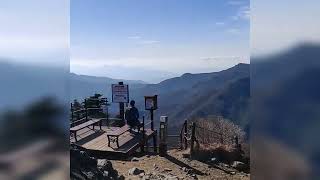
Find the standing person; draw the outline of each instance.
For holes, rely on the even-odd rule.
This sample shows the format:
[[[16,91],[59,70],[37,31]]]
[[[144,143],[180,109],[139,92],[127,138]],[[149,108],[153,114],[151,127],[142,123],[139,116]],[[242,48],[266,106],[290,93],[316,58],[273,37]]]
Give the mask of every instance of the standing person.
[[[139,120],[139,113],[138,109],[135,106],[135,102],[136,101],[132,100],[130,102],[130,106],[127,110],[126,108],[125,117],[125,118],[127,122],[127,123],[130,127],[130,131],[133,128],[137,128],[139,133],[139,130],[141,126],[141,124]]]

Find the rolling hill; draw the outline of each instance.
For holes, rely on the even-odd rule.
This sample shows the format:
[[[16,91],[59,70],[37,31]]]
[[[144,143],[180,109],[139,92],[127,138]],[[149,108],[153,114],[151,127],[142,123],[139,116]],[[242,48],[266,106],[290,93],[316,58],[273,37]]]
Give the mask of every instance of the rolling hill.
[[[181,76],[163,81],[158,84],[148,84],[142,87],[132,89],[131,98],[136,99],[139,108],[142,109],[144,104],[143,99],[143,95],[158,95],[158,104],[159,108],[156,112],[156,119],[159,119],[159,116],[164,115],[168,115],[171,127],[179,127],[183,123],[184,119],[196,117],[203,117],[211,115],[220,115],[227,118],[243,127],[247,126],[249,121],[248,112],[250,92],[250,66],[247,64],[239,64],[231,68],[219,72],[196,74],[192,74],[188,73]]]

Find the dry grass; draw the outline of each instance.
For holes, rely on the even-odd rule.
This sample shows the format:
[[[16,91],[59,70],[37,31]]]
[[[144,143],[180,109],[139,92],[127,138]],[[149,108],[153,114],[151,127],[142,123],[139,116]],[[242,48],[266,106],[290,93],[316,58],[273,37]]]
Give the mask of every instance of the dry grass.
[[[238,142],[241,144],[245,142],[245,133],[241,128],[230,121],[221,117],[217,116],[210,116],[210,117],[198,119],[197,119],[192,122],[195,122],[197,127],[196,130],[196,137],[199,142],[199,143],[204,145],[204,147],[209,148],[206,146],[212,146],[213,148],[223,146],[228,149],[229,148],[233,147],[235,145],[235,141],[234,137],[238,137]]]
[[[248,162],[250,157],[249,144],[245,140],[245,132],[241,128],[230,121],[221,117],[214,116],[210,116],[210,117],[192,120],[192,122],[196,122],[196,138],[198,142],[196,149],[196,156],[201,159],[207,159],[211,157],[218,157],[222,161],[227,163],[231,163],[232,161],[239,160]],[[241,149],[237,148],[235,140],[235,137],[238,137],[238,142],[240,145]]]

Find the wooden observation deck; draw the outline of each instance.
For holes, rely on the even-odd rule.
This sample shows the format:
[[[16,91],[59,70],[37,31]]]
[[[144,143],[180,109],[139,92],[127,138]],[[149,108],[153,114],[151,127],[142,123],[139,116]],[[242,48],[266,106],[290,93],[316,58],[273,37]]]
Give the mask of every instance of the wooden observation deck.
[[[88,128],[78,131],[77,136],[78,141],[75,141],[75,138],[73,137],[70,138],[70,142],[79,148],[79,149],[84,150],[90,154],[97,156],[103,156],[101,157],[112,156],[120,156],[124,157],[129,156],[140,148],[147,144],[148,140],[158,135],[156,130],[152,131],[151,129],[145,129],[145,133],[139,132],[141,133],[135,132],[131,133],[128,131],[119,136],[119,147],[117,147],[116,142],[111,142],[110,148],[108,145],[108,141],[107,134],[113,131],[117,131],[120,127],[112,127],[102,126],[101,131],[98,126],[93,130]]]
[[[85,151],[91,155],[104,157],[109,156],[113,157],[124,156],[129,156],[133,153],[138,149],[144,150],[145,145],[148,145],[148,140],[152,138],[153,140],[153,146],[156,151],[157,143],[157,131],[153,127],[153,118],[149,122],[145,122],[144,116],[142,119],[142,127],[139,132],[122,131],[118,136],[118,140],[119,148],[116,142],[110,142],[110,146],[108,146],[108,135],[115,134],[118,132],[121,127],[112,127],[107,125],[111,120],[116,118],[106,118],[94,118],[90,116],[96,113],[92,112],[100,113],[103,111],[101,105],[109,106],[108,105],[106,98],[97,99],[93,98],[85,99],[83,103],[78,105],[79,106],[77,109],[73,103],[71,103],[70,139],[70,143],[80,149]],[[147,124],[151,126],[150,128],[146,128]]]

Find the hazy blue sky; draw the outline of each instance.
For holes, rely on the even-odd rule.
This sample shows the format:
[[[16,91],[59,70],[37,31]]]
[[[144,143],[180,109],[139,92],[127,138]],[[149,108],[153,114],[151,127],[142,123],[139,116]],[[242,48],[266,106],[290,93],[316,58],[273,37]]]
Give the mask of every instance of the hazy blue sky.
[[[251,0],[251,28],[250,37],[251,55],[256,55],[261,56],[266,54],[270,54],[287,49],[302,42],[311,42],[320,43],[320,24],[318,18],[320,15],[319,6],[320,8],[320,0],[314,0],[303,1],[299,0],[284,0],[280,1],[274,0]]]
[[[240,62],[249,62],[249,34],[250,24],[249,19],[250,13],[248,0],[204,0],[200,1],[190,0],[142,0],[138,1],[126,0],[79,0],[71,2],[71,59],[70,63],[71,71],[81,74],[108,76],[116,78],[139,79],[150,81],[157,81],[166,77],[188,72],[210,72],[225,69]]]
[[[252,0],[249,12],[249,1],[233,0],[139,0],[75,0],[71,2],[67,0],[2,0],[0,8],[0,60],[6,59],[26,63],[46,64],[52,66],[60,63],[69,64],[69,41],[71,37],[71,71],[82,74],[103,75],[112,77],[151,80],[157,80],[187,72],[201,72],[214,71],[226,68],[240,62],[248,62],[249,46],[249,29],[251,30],[250,39],[251,53],[256,54],[271,53],[303,41],[311,41],[320,42],[320,25],[315,17],[320,17],[320,0],[309,0],[308,3],[297,0],[276,1]],[[249,14],[252,18],[249,23]]]
[[[8,59],[19,62],[28,63],[32,63],[48,65],[68,65],[69,61],[69,27],[70,7],[69,1],[65,0],[26,0],[28,1],[20,0],[1,0],[0,11],[0,59]]]

